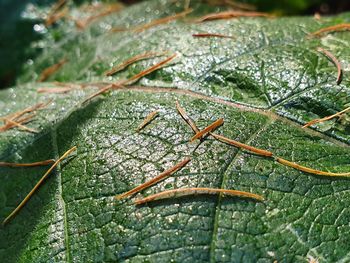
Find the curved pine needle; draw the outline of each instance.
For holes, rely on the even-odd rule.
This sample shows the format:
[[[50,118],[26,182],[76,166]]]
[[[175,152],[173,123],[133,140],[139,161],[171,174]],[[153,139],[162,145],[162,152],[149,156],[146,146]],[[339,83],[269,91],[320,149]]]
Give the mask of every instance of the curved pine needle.
[[[47,171],[37,183],[29,193],[23,200],[10,214],[2,223],[2,225],[4,225],[10,221],[20,210],[28,201],[35,192],[41,185],[43,182],[57,165],[60,162],[64,159],[71,153],[77,149],[77,147],[75,146],[73,147],[67,151],[56,161],[54,163]]]
[[[53,6],[49,13],[45,22],[45,25],[48,26],[49,26],[56,21],[57,21],[57,16],[60,16],[62,12],[63,11],[59,12],[59,10],[66,4],[66,0],[58,0]]]
[[[345,24],[340,24],[323,28],[315,32],[309,34],[309,36],[314,37],[318,37],[324,34],[335,32],[345,31],[350,30],[350,24],[348,23],[343,23]]]
[[[114,27],[110,29],[109,32],[114,33],[120,32],[124,32],[129,31],[129,29],[122,27]]]
[[[229,19],[241,17],[273,17],[270,14],[261,12],[257,12],[237,11],[223,11],[225,12],[221,12],[209,14],[202,17],[197,20],[198,23],[214,20],[227,19]]]
[[[158,114],[159,113],[158,110],[156,110],[148,114],[144,120],[139,126],[136,131],[139,132],[141,130],[153,120]]]
[[[93,98],[110,90],[113,89],[123,88],[125,84],[126,85],[129,85],[135,82],[141,78],[159,69],[176,57],[176,54],[175,54],[171,56],[148,68],[149,69],[144,70],[137,74],[126,80],[118,81],[120,82],[110,84],[96,92],[87,97],[83,102],[84,103],[85,103]]]
[[[101,94],[105,93],[113,88],[123,88],[124,86],[117,84],[110,84],[108,85],[94,93],[90,95],[86,98],[85,98],[83,102],[82,101],[83,104],[97,96],[101,95]]]
[[[211,134],[214,138],[218,140],[243,149],[247,150],[256,154],[269,157],[273,156],[273,154],[272,152],[250,146],[242,143],[225,137],[217,134],[211,133]]]
[[[104,8],[102,8],[102,10],[100,13],[93,15],[89,17],[84,20],[75,20],[75,23],[78,28],[82,30],[84,29],[95,20],[104,16],[106,16],[112,14],[112,13],[120,11],[123,7],[124,6],[119,3],[113,3],[115,4],[111,4]],[[101,9],[101,7],[98,7],[98,9]]]
[[[133,83],[143,77],[155,71],[162,67],[166,64],[172,60],[176,57],[176,54],[173,54],[173,55],[165,59],[143,71],[135,75],[128,79],[123,83],[121,84],[125,85],[129,85]]]
[[[39,93],[67,93],[71,91],[77,89],[74,87],[54,87],[50,88],[38,88],[37,91]]]
[[[59,70],[68,60],[65,58],[63,59],[62,59],[57,63],[43,70],[38,80],[38,82],[42,82],[46,80],[53,74]]]
[[[31,120],[35,117],[36,113],[31,114],[26,116],[24,116],[20,118],[16,118],[16,122],[17,122],[21,124],[30,122]],[[5,118],[1,118],[5,120],[6,123],[6,116]]]
[[[303,166],[293,162],[277,157],[276,160],[278,162],[282,164],[293,168],[307,173],[318,175],[334,177],[350,177],[350,172],[344,173],[337,173],[321,171]]]
[[[193,11],[192,9],[188,9],[184,11],[173,15],[158,19],[152,21],[148,23],[138,26],[133,29],[134,32],[138,32],[139,33],[152,27],[162,24],[168,23],[168,22],[176,20],[187,15]]]
[[[341,65],[337,58],[330,52],[320,47],[316,49],[318,50],[317,51],[323,54],[329,58],[334,64],[337,68],[337,78],[336,82],[338,86],[341,82],[342,78],[342,70]]]
[[[349,111],[350,109],[350,107],[349,107],[345,109],[332,115],[319,119],[315,119],[310,121],[303,126],[301,127],[304,128],[308,127],[314,124],[324,122],[339,116]]]
[[[154,178],[126,192],[115,197],[118,201],[127,197],[143,190],[161,181],[167,177],[171,175],[182,168],[189,162],[191,161],[191,158],[186,158],[186,159],[177,164],[169,169],[163,172]]]
[[[151,195],[142,199],[139,199],[134,202],[138,205],[153,201],[169,198],[173,198],[191,195],[206,194],[220,194],[247,198],[251,198],[258,201],[264,201],[264,198],[262,196],[248,192],[226,189],[204,188],[179,188],[181,189],[177,189],[169,190],[165,191]]]
[[[52,99],[51,99],[44,103],[39,103],[32,106],[28,107],[23,110],[10,114],[4,117],[4,118],[8,118],[14,120],[22,116],[27,113],[28,113],[45,108],[46,107],[52,102]]]
[[[195,34],[192,34],[193,37],[200,38],[214,37],[223,38],[234,38],[234,37],[226,35],[213,33],[199,33]]]
[[[146,59],[150,58],[164,55],[166,53],[152,52],[145,52],[147,53],[139,54],[131,58],[126,60],[120,64],[113,68],[109,70],[104,73],[107,76],[111,76],[120,71],[124,69],[128,66],[136,62]]]
[[[8,115],[3,117],[0,117],[0,120],[4,121],[4,125],[0,126],[0,132],[3,132],[7,130],[17,126],[23,130],[26,130],[30,132],[36,133],[37,131],[33,129],[31,129],[23,125],[23,124],[28,122],[32,120],[32,119],[35,115],[35,113],[31,114],[32,115],[22,116],[31,112],[45,108],[52,100],[47,101],[49,102],[43,103],[39,103],[33,106],[31,106],[25,109]]]
[[[179,113],[181,116],[185,121],[191,128],[195,134],[199,133],[200,131],[192,119],[188,116],[186,112],[180,105],[178,101],[176,101],[176,108]]]
[[[53,159],[50,159],[46,160],[37,162],[29,163],[16,163],[4,162],[0,162],[0,167],[14,167],[12,168],[19,167],[28,167],[43,166],[54,163],[56,161]]]
[[[220,126],[224,123],[224,120],[221,118],[220,118],[205,128],[194,135],[190,140],[190,142],[192,142],[197,139],[202,138],[205,134],[210,132],[214,130]]]
[[[47,27],[50,26],[55,23],[62,18],[66,16],[69,10],[67,7],[63,8],[62,10],[58,11],[55,13],[49,16],[48,17],[45,22],[45,24]]]
[[[56,12],[66,4],[66,0],[58,0],[53,6],[51,10],[50,9],[50,13],[54,13]]]
[[[21,123],[14,121],[11,119],[3,117],[4,118],[0,118],[2,119],[9,123],[10,125],[10,127],[9,128],[7,127],[4,129],[3,130],[1,126],[0,129],[0,131],[6,130],[13,127],[16,126],[21,129],[26,131],[34,133],[38,133],[38,131],[34,129],[33,129],[21,124]]]

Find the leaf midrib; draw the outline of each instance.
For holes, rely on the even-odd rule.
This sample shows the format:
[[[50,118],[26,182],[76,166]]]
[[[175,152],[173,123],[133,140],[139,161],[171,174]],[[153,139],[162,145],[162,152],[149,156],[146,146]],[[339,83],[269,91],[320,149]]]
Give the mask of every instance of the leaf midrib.
[[[266,116],[271,119],[277,119],[283,121],[287,125],[292,125],[298,128],[311,135],[316,136],[330,142],[342,147],[350,147],[350,142],[341,140],[330,136],[326,134],[316,130],[312,129],[303,129],[299,123],[282,115],[280,115],[272,111],[264,110],[260,108],[256,108],[249,105],[242,104],[235,102],[216,97],[212,97],[198,92],[176,88],[161,87],[143,86],[130,86],[123,89],[114,91],[115,93],[122,92],[135,91],[139,92],[160,93],[164,93],[179,94],[184,95],[195,98],[209,101],[234,108],[240,111],[254,112]],[[67,119],[76,111],[86,107],[79,102],[69,109],[63,118],[59,120],[50,128],[46,131],[44,130],[36,137],[29,143],[33,143],[39,139],[51,132],[51,129],[57,130],[63,122]],[[0,156],[0,158],[8,158],[21,150],[27,146],[22,147],[17,149],[9,155],[4,156]],[[92,83],[92,85],[100,85],[100,83]],[[101,97],[96,99],[102,99]]]
[[[66,260],[67,262],[71,262],[70,255],[70,249],[69,240],[67,212],[66,207],[66,203],[63,196],[62,177],[62,175],[61,164],[59,163],[56,169],[57,176],[58,180],[58,193],[59,191],[58,201],[61,205],[62,206],[63,218],[64,240],[65,252]],[[51,132],[52,142],[52,146],[54,154],[53,154],[56,161],[59,157],[59,152],[57,138],[57,133],[55,129],[52,129]]]
[[[223,197],[222,195],[218,195],[217,203],[215,207],[215,211],[213,227],[213,233],[210,246],[209,261],[210,262],[214,263],[216,262],[215,257],[215,248],[217,237],[218,230],[219,226],[219,220],[220,208]],[[227,179],[227,171],[235,162],[240,155],[245,152],[241,149],[238,149],[236,153],[237,154],[234,154],[231,160],[225,168],[222,174],[222,179],[220,184],[220,188],[224,190]],[[274,122],[274,120],[268,119],[267,119],[265,123],[258,129],[247,138],[243,143],[245,144],[249,144],[258,134],[264,130]]]

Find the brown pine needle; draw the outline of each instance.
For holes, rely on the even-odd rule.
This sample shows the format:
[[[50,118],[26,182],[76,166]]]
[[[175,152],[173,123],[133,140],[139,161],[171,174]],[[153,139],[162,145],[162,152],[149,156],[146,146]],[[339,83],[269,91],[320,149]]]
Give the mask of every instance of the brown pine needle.
[[[56,161],[54,163],[47,171],[37,183],[29,193],[23,200],[11,213],[3,222],[2,225],[4,225],[9,222],[9,220],[13,218],[28,201],[35,192],[41,185],[43,182],[57,165],[60,162],[64,159],[71,153],[77,149],[77,147],[75,146],[73,147],[67,151]]]
[[[172,60],[176,57],[176,54],[175,54],[171,56],[162,61],[139,73],[126,80],[123,84],[125,85],[129,85],[135,82],[141,78],[157,70],[162,67],[166,64]]]
[[[109,76],[113,75],[118,72],[124,69],[128,66],[136,62],[150,58],[151,58],[164,55],[166,53],[152,52],[145,52],[147,53],[140,54],[135,56],[131,58],[126,60],[112,69],[105,72],[104,75]]]
[[[62,7],[66,4],[66,0],[58,0],[52,8],[51,11],[51,13],[55,13],[56,12]]]
[[[197,139],[202,138],[205,134],[210,132],[214,130],[220,126],[224,123],[224,120],[221,118],[220,118],[199,132],[194,135],[190,140],[191,143]]]
[[[161,173],[157,176],[150,180],[134,188],[129,191],[115,197],[118,201],[119,200],[123,199],[129,196],[139,192],[163,180],[167,177],[171,175],[182,168],[189,162],[191,161],[191,158],[187,158],[182,161],[174,166]]]
[[[31,121],[34,115],[33,113],[32,115],[25,117],[22,118],[18,120],[14,121],[11,119],[7,117],[1,117],[0,120],[4,121],[5,124],[4,125],[0,127],[0,132],[3,132],[10,129],[14,127],[24,126],[23,124]]]
[[[98,91],[90,95],[82,102],[83,104],[89,101],[95,97],[96,97],[109,91],[113,88],[121,88],[125,87],[117,83],[113,84],[110,84],[104,87]]]
[[[178,101],[176,101],[176,108],[179,113],[181,116],[185,121],[191,128],[195,134],[199,133],[200,131],[192,119],[188,116],[186,112],[180,105]]]
[[[5,124],[2,126],[0,126],[0,132],[3,132],[17,126],[18,127],[24,130],[31,132],[38,132],[35,130],[27,127],[22,124],[31,121],[35,114],[24,116],[25,115],[34,111],[39,110],[46,107],[52,100],[47,101],[49,102],[43,103],[39,103],[33,106],[27,108],[21,111],[15,112],[3,117],[0,117],[0,120],[4,121]]]
[[[202,17],[197,20],[198,24],[199,23],[207,21],[225,19],[229,19],[241,17],[271,17],[273,16],[267,13],[257,12],[237,11],[223,11],[225,12],[221,12],[209,14]]]
[[[66,16],[69,10],[68,7],[63,8],[62,10],[58,11],[55,13],[49,16],[48,17],[45,22],[45,24],[47,27],[50,26],[62,18]]]
[[[38,131],[34,129],[29,128],[17,122],[12,120],[12,119],[5,118],[1,118],[10,124],[11,125],[10,128],[13,128],[11,127],[16,126],[21,129],[26,131],[34,133],[38,133]],[[3,130],[1,126],[0,129],[1,132]],[[10,129],[8,128],[4,130]]]
[[[16,163],[4,162],[0,162],[0,167],[28,167],[43,166],[54,163],[56,161],[52,159],[48,159],[50,160],[38,161],[40,162],[26,163]]]
[[[272,152],[250,146],[246,144],[233,140],[217,134],[211,133],[212,136],[216,139],[223,142],[227,143],[236,147],[244,149],[254,153],[260,155],[268,157],[272,157],[273,155],[273,153]]]
[[[129,85],[135,82],[141,78],[159,69],[165,65],[167,63],[176,57],[176,54],[175,54],[171,56],[162,61],[139,73],[126,80],[123,80],[116,83],[110,84],[96,92],[87,97],[83,102],[84,103],[85,103],[95,97],[107,92],[108,91],[112,89],[116,89],[123,88],[125,84],[126,85]]]
[[[52,20],[54,16],[56,16],[60,9],[66,4],[66,0],[58,0],[55,4],[50,11],[48,15],[45,23],[47,27],[53,23],[50,24],[50,23]]]
[[[277,156],[276,161],[282,164],[293,168],[307,173],[318,175],[336,177],[350,177],[350,172],[344,173],[337,173],[321,171],[306,167],[290,161],[278,157]]]
[[[169,198],[174,198],[191,195],[206,194],[220,194],[238,197],[250,198],[254,199],[258,201],[264,201],[264,198],[262,196],[248,192],[226,189],[204,188],[179,188],[181,189],[177,189],[169,190],[154,194],[142,199],[135,200],[135,204],[138,205],[153,201]]]
[[[68,83],[56,82],[58,81],[52,83],[59,87],[50,87],[38,88],[37,91],[39,93],[67,93],[71,91],[85,88],[85,87],[90,85],[88,84],[86,84]]]
[[[23,130],[25,130],[29,132],[37,133],[37,131],[33,129],[27,127],[22,124],[32,121],[32,119],[35,115],[36,114],[32,114],[21,118],[17,117],[15,122],[13,118],[4,117],[0,117],[0,120],[4,121],[5,124],[4,125],[0,127],[0,132],[3,132],[12,128],[17,127]]]
[[[45,103],[40,103],[36,104],[33,106],[28,107],[21,111],[16,112],[8,115],[6,116],[3,117],[6,118],[10,119],[15,120],[20,117],[28,113],[36,111],[44,108],[48,106],[52,101],[53,100],[49,100]]]
[[[317,31],[310,34],[309,33],[309,37],[319,37],[323,35],[324,34],[335,32],[346,31],[350,30],[350,23],[343,23],[345,24],[340,24],[323,28]]]
[[[158,25],[167,23],[171,21],[173,21],[185,16],[193,11],[191,8],[180,13],[162,18],[154,20],[148,23],[138,26],[133,29],[134,32],[138,32],[138,33],[148,29],[152,27],[154,27]]]
[[[339,116],[349,111],[350,109],[350,107],[349,107],[345,109],[332,115],[319,119],[315,119],[310,121],[303,126],[301,127],[304,128],[305,128],[317,123],[321,123],[322,122],[327,121],[334,118]]]
[[[123,32],[128,31],[130,30],[124,27],[114,27],[112,28],[108,31],[114,33],[119,32]]]
[[[28,107],[25,109],[21,111],[16,112],[9,115],[5,116],[5,118],[8,118],[13,120],[18,118],[24,115],[25,114],[39,110],[46,108],[52,101],[52,99],[51,99],[44,103],[39,103],[32,106]]]
[[[93,15],[89,17],[84,20],[75,20],[76,25],[78,28],[83,30],[84,29],[91,23],[95,20],[104,16],[110,15],[112,13],[120,11],[123,7],[124,6],[118,3],[114,3],[116,4],[112,4],[106,7],[99,13],[95,15]]]
[[[193,37],[200,38],[216,37],[221,38],[234,38],[234,37],[226,35],[213,33],[198,33],[196,34],[192,34]]]
[[[139,126],[136,131],[139,132],[141,130],[153,120],[158,114],[159,113],[158,110],[156,110],[148,114],[144,120]]]
[[[67,93],[73,90],[74,90],[78,89],[74,87],[53,87],[51,88],[38,88],[37,91],[39,93]]]
[[[68,60],[65,58],[63,59],[62,59],[57,63],[51,66],[50,66],[44,70],[42,72],[38,80],[38,82],[42,82],[46,80],[53,74],[59,70]]]
[[[323,54],[329,58],[334,64],[337,68],[337,78],[336,82],[338,86],[341,82],[342,78],[342,70],[341,65],[337,58],[330,52],[318,46],[317,51]]]
[[[121,84],[125,82],[124,81],[120,81],[120,82],[109,84],[106,86],[102,88],[98,91],[92,94],[86,98],[83,102],[84,103],[85,103],[90,100],[97,96],[98,96],[107,92],[113,89],[118,89],[126,87]]]
[[[35,115],[36,114],[32,114],[21,118],[17,118],[15,122],[13,120],[6,117],[1,117],[0,120],[3,120],[5,123],[5,125],[1,127],[0,126],[0,131],[2,131],[10,129],[19,125],[16,124],[22,124],[22,125],[31,121],[32,121],[32,119]],[[11,122],[12,120],[12,124]],[[8,121],[9,120],[11,121]]]
[[[125,84],[126,85],[129,85],[143,77],[159,69],[164,66],[164,64],[168,63],[168,62],[176,57],[176,54],[175,54],[148,68],[144,70],[137,74],[126,80],[119,81],[115,83],[110,84],[96,92],[92,94],[83,101],[83,103],[85,103],[90,100],[112,89],[116,89],[123,88]]]

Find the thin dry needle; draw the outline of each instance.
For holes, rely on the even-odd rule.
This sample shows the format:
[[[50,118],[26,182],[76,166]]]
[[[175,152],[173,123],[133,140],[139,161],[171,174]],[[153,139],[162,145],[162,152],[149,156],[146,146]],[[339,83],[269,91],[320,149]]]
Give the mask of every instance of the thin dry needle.
[[[115,197],[118,201],[119,200],[126,198],[128,196],[132,195],[145,189],[152,185],[153,185],[164,179],[182,168],[189,162],[191,161],[191,158],[187,158],[182,161],[174,166],[163,172],[157,176],[150,180],[130,190],[129,191]]]
[[[350,24],[348,23],[342,23],[344,24],[340,24],[323,28],[317,31],[310,34],[309,33],[309,37],[319,37],[324,34],[335,32],[346,31],[346,30],[350,30]]]
[[[241,191],[228,189],[205,188],[179,188],[181,189],[177,189],[169,190],[165,191],[151,195],[142,199],[139,199],[134,202],[138,205],[143,204],[149,202],[168,198],[172,198],[191,195],[206,194],[222,194],[226,195],[242,197],[247,198],[251,198],[259,201],[263,201],[264,199],[262,196],[248,192]]]
[[[2,225],[4,225],[8,223],[20,210],[28,201],[35,192],[41,185],[51,172],[57,165],[60,162],[64,159],[71,153],[77,149],[76,145],[63,154],[47,171],[37,183],[29,193],[23,200],[11,213],[3,222]]]
[[[109,84],[103,88],[96,92],[90,95],[82,102],[83,104],[89,101],[95,97],[107,92],[111,90],[112,89],[124,88],[124,85],[129,85],[135,82],[141,78],[159,69],[165,65],[167,63],[176,57],[176,54],[173,55],[148,68],[133,76],[128,79],[119,81],[116,83]]]
[[[148,114],[141,124],[139,126],[136,131],[138,132],[140,131],[147,125],[158,115],[159,111],[157,110],[155,110]]]
[[[341,82],[342,78],[342,68],[340,63],[336,57],[330,52],[320,47],[316,49],[318,50],[317,51],[323,54],[329,58],[333,63],[336,66],[337,70],[337,77],[336,82],[338,86]]]
[[[297,170],[312,174],[325,176],[334,177],[350,177],[350,172],[343,173],[339,173],[327,172],[318,170],[303,166],[293,162],[286,160],[282,158],[277,157],[276,160],[278,162],[286,166],[292,167],[293,168]]]
[[[190,140],[190,142],[196,141],[195,140],[204,137],[202,136],[214,130],[223,124],[224,122],[223,118],[220,118],[199,132],[194,135]]]
[[[139,54],[132,57],[124,61],[120,64],[105,72],[104,74],[107,76],[111,76],[120,71],[124,69],[130,65],[136,62],[147,59],[160,56],[162,56],[167,53],[166,52],[160,53],[162,52],[148,52],[140,54]]]
[[[305,124],[302,128],[305,128],[317,123],[321,123],[322,122],[327,121],[334,118],[339,116],[349,111],[350,111],[350,107],[349,107],[345,109],[332,115],[324,117],[325,118],[316,119],[312,120]]]
[[[240,142],[233,140],[217,134],[211,133],[211,134],[214,138],[218,140],[234,146],[240,148],[247,150],[256,154],[269,157],[273,156],[273,154],[272,152],[257,148]]]
[[[181,106],[177,100],[176,103],[176,108],[179,113],[184,120],[191,128],[195,134],[199,133],[200,131],[193,120],[190,118],[186,112]]]
[[[18,163],[4,162],[0,162],[0,167],[28,167],[43,166],[54,163],[56,161],[53,159],[48,159],[50,160],[38,161],[40,162],[26,163]]]

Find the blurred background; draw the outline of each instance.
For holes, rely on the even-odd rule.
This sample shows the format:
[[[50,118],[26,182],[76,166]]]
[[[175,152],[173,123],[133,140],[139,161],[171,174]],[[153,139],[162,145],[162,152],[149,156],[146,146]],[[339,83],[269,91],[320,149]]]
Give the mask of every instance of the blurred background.
[[[244,3],[248,3],[254,5],[258,11],[271,12],[278,13],[282,15],[311,15],[315,13],[325,14],[335,14],[340,12],[344,12],[350,9],[350,0],[249,0],[233,1],[217,0],[212,1],[208,1],[201,1],[204,2],[211,2],[214,4],[227,4],[230,2]],[[126,4],[132,4],[140,1],[137,0],[124,0],[123,2]],[[83,2],[82,0],[75,2]]]
[[[43,19],[31,16],[30,13],[26,14],[25,10],[31,7],[37,7],[42,8],[43,12],[42,17],[44,17],[50,9],[58,0],[0,0],[0,89],[14,85],[16,76],[20,72],[22,64],[30,58],[34,58],[40,49],[31,47],[33,42],[40,40],[43,36],[42,32],[34,27],[43,23]],[[304,16],[317,14],[324,15],[331,15],[343,12],[350,11],[350,0],[243,0],[239,1],[225,0],[192,0],[191,3],[202,3],[208,5],[226,6],[231,9],[236,4],[243,3],[253,7],[256,11],[270,12],[280,16],[300,15]],[[86,3],[95,3],[99,1],[83,0],[70,0],[76,5],[80,5]],[[118,1],[126,5],[131,5],[141,1],[135,0]],[[104,2],[117,2],[109,0]]]

